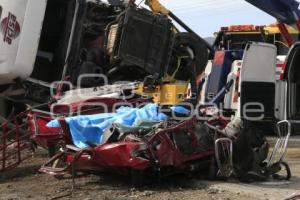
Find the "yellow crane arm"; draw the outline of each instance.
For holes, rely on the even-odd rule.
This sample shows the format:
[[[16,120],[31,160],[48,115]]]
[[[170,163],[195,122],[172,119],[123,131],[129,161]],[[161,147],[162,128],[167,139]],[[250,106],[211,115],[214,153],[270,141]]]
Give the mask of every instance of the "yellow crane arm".
[[[159,0],[146,0],[145,4],[149,6],[151,10],[155,13],[160,13],[168,16],[170,12],[170,11],[159,2]]]

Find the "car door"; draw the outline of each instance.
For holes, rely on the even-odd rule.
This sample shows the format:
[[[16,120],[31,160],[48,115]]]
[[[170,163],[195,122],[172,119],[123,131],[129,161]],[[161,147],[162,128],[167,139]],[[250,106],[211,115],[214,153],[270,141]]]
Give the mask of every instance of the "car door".
[[[249,43],[246,47],[243,59],[243,64],[241,70],[240,85],[241,83],[240,102],[240,108],[241,118],[252,121],[271,120],[275,118],[275,112],[276,74],[276,55],[277,50],[275,46],[270,44],[262,43]]]
[[[291,49],[288,54],[287,58],[287,62],[284,74],[283,80],[287,83],[286,108],[286,115],[287,119],[300,121],[300,43],[296,43]]]

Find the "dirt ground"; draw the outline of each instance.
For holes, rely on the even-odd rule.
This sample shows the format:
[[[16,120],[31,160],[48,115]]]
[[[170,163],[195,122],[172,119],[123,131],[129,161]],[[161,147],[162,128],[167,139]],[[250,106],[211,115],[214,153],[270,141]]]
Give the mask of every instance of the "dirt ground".
[[[91,175],[80,177],[76,179],[76,186],[75,191],[71,192],[72,181],[70,177],[60,180],[45,174],[41,174],[37,172],[42,163],[46,161],[47,156],[46,152],[40,152],[17,168],[7,173],[0,174],[0,200],[38,199],[45,199],[49,200],[60,199],[73,199],[92,200],[96,199],[103,200],[137,200],[141,199],[150,200],[158,199],[163,200],[190,200],[197,199],[206,200],[223,199],[227,200],[262,199],[262,200],[283,199],[299,189],[300,191],[300,142],[296,142],[288,149],[287,160],[291,166],[293,177],[289,182],[285,181],[279,182],[272,181],[260,183],[242,184],[235,181],[229,181],[225,182],[217,181],[209,181],[194,177],[177,176],[165,179],[160,182],[153,183],[143,188],[136,189],[131,187],[129,180],[125,177],[113,174]]]

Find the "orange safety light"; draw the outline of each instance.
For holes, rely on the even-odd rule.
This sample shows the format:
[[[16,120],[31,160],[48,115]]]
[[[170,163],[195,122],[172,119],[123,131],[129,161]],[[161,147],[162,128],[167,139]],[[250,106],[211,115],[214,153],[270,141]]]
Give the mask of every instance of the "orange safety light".
[[[254,31],[256,30],[254,25],[233,25],[229,27],[229,31]]]

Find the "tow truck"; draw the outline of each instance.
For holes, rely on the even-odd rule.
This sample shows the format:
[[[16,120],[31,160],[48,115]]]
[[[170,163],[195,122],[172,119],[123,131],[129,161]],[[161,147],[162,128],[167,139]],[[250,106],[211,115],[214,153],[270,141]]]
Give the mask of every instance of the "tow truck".
[[[228,80],[228,77],[236,76],[232,88],[234,88],[236,94],[238,91],[238,78],[240,70],[241,70],[243,54],[244,50],[249,42],[263,42],[275,45],[277,49],[276,79],[279,80],[283,73],[284,61],[289,50],[289,46],[286,42],[281,33],[280,30],[276,24],[267,25],[261,26],[248,24],[250,25],[234,25],[223,27],[221,27],[220,31],[215,33],[216,38],[213,47],[216,51],[214,59],[209,62],[206,68],[204,76],[206,80],[202,88],[201,95],[201,103],[203,104],[208,102],[213,99],[226,84]],[[237,110],[237,98],[230,94],[225,99],[224,108],[228,110]],[[295,39],[299,38],[299,33],[295,28],[288,26],[287,29]],[[220,102],[224,103],[221,98]]]
[[[277,24],[263,25],[258,25],[248,24],[246,25],[233,25],[221,27],[219,32],[214,33],[216,39],[213,45],[215,49],[223,50],[231,50],[244,49],[249,41],[258,42],[265,42],[270,44],[274,44],[277,48],[277,55],[286,55],[289,50],[289,45],[281,33],[279,28]],[[287,30],[291,35],[294,40],[299,41],[299,33],[297,29],[291,26],[286,26]]]
[[[266,109],[263,118],[259,121],[266,122],[273,124],[279,120],[287,119],[291,122],[296,122],[298,113],[297,100],[293,98],[298,98],[297,73],[294,66],[292,70],[288,72],[290,62],[295,62],[294,52],[298,44],[295,42],[299,41],[299,2],[291,0],[289,1],[263,1],[249,0],[248,2],[277,18],[279,23],[267,26],[241,25],[235,25],[227,27],[222,27],[220,31],[216,34],[217,38],[214,47],[216,50],[215,57],[205,70],[206,81],[204,83],[203,90],[201,94],[201,101],[204,104],[215,98],[220,92],[228,90],[224,98],[220,98],[219,102],[225,112],[229,111],[229,115],[243,115],[243,106],[250,102],[257,101]],[[253,49],[257,49],[265,58],[258,61],[259,56]],[[226,85],[234,80],[230,87],[226,88]],[[295,132],[297,132],[297,123],[294,123]],[[247,51],[251,47],[250,42],[252,42],[253,50]],[[269,43],[271,46],[266,45],[262,43]],[[269,133],[273,130],[268,128]]]
[[[286,56],[289,51],[289,45],[283,37],[277,24],[265,25],[254,25],[251,24],[247,25],[234,25],[223,27],[221,27],[220,31],[215,33],[216,39],[213,46],[216,50],[218,56],[207,65],[205,72],[206,81],[203,87],[203,91],[201,93],[201,103],[203,104],[216,96],[219,90],[226,85],[226,82],[234,77],[234,82],[228,95],[225,96],[224,108],[228,110],[237,110],[237,102],[238,100],[237,95],[239,92],[239,76],[242,65],[242,59],[244,50],[249,42],[263,42],[275,45],[277,49],[276,76],[276,80],[280,80],[282,78],[284,70]],[[287,29],[293,38],[297,41],[300,35],[296,28],[287,25]],[[218,87],[214,86],[220,79],[224,79]],[[215,70],[219,70],[221,65],[222,73]],[[209,81],[210,74],[212,77],[212,81]]]

